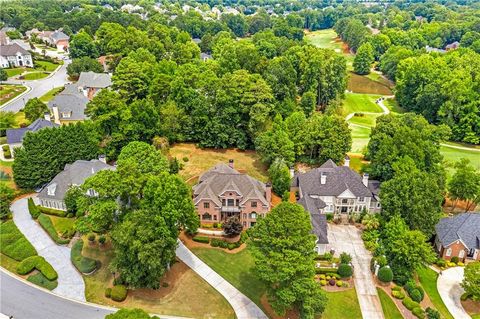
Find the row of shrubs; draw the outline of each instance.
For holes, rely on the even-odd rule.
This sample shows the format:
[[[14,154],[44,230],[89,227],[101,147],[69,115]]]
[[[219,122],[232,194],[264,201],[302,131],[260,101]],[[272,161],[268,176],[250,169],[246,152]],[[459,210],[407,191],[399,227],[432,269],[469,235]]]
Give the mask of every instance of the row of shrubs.
[[[205,228],[209,229],[211,228],[218,229],[222,229],[223,225],[222,223],[216,223],[216,222],[212,224],[201,224],[201,228]]]
[[[59,237],[57,232],[49,216],[46,215],[42,213],[38,217],[38,221],[39,223],[42,227],[50,236],[57,244],[62,245],[68,244],[70,241],[69,239],[64,239]]]
[[[92,244],[97,240],[95,239],[97,239],[95,234],[94,233],[90,233],[87,238],[91,245]],[[101,245],[105,244],[106,240],[106,236],[105,235],[101,235],[98,237],[98,241]]]
[[[323,267],[321,268],[315,268],[316,274],[324,274],[328,275],[333,274],[337,274],[338,268],[329,268]]]
[[[232,250],[238,248],[245,242],[248,237],[248,235],[244,232],[245,233],[241,233],[240,238],[238,241],[231,243],[233,242],[228,242],[222,239],[205,237],[206,236],[197,236],[193,237],[193,241],[208,244],[213,247],[218,247],[227,249]]]
[[[7,145],[3,145],[2,148],[4,156],[7,159],[11,159],[12,157],[11,151],[9,146]]]
[[[122,285],[116,285],[111,288],[106,288],[105,293],[105,297],[109,298],[115,301],[120,302],[124,301],[126,299],[128,292],[126,286]]]
[[[93,272],[97,267],[97,261],[93,259],[86,257],[85,258],[82,254],[83,244],[83,240],[79,239],[81,240],[76,241],[72,247],[71,252],[71,260],[75,267],[82,273],[88,274]]]
[[[426,317],[430,319],[431,318],[440,318],[440,315],[438,311],[434,309],[429,307],[424,311],[420,305],[420,301],[423,300],[424,293],[422,288],[414,284],[416,283],[409,282],[404,287],[410,297],[406,296],[404,292],[400,286],[396,286],[392,288],[392,295],[394,298],[402,300],[402,304],[409,310],[410,310],[415,317],[422,319]],[[416,295],[416,300],[411,297]],[[420,300],[419,294],[422,296]]]
[[[52,280],[54,281],[48,280],[40,271],[39,273],[32,275],[31,275],[27,278],[27,282],[28,281],[46,289],[51,290],[55,289],[58,285],[58,281],[56,280]]]
[[[404,288],[407,292],[411,299],[416,302],[421,302],[424,298],[425,293],[422,287],[416,284],[414,281],[410,280],[405,284]]]
[[[28,201],[28,209],[33,219],[37,219],[41,213],[60,217],[65,217],[67,213],[66,211],[56,210],[58,209],[47,208],[42,206],[38,206],[34,204],[33,198],[29,198]]]
[[[0,252],[5,255],[17,261],[21,261],[29,257],[37,255],[37,253],[35,249],[32,245],[18,229],[12,220],[0,223]]]
[[[465,264],[459,260],[459,257],[455,256],[453,257],[452,257],[450,261],[445,260],[440,258],[435,262],[437,266],[438,266],[441,268],[451,267],[460,266],[465,266]]]
[[[41,256],[32,256],[25,259],[18,264],[16,269],[17,273],[21,275],[25,275],[31,272],[36,269],[44,275],[48,280],[52,281],[57,279],[58,275],[54,268]]]

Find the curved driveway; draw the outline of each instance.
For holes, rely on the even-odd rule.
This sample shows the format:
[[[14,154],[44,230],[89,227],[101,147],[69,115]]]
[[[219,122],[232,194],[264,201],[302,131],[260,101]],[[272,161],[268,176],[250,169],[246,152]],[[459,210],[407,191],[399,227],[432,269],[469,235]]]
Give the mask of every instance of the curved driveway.
[[[82,277],[70,261],[70,248],[57,245],[43,229],[38,223],[33,220],[28,210],[27,198],[23,198],[12,203],[11,210],[13,213],[13,220],[20,231],[24,234],[27,239],[35,248],[40,256],[42,256],[51,264],[58,274],[58,286],[52,291],[61,296],[81,301],[85,301],[85,285]]]
[[[52,75],[46,78],[38,80],[27,81],[21,80],[9,80],[4,83],[13,84],[22,84],[30,88],[28,92],[22,95],[18,98],[10,101],[0,106],[0,111],[8,111],[17,112],[24,107],[25,103],[30,99],[43,96],[45,94],[49,91],[56,87],[64,86],[68,81],[66,70],[67,65],[72,61],[66,60]]]
[[[442,274],[438,276],[437,285],[437,289],[444,303],[452,315],[456,319],[469,319],[471,318],[466,311],[462,308],[460,297],[464,293],[464,289],[460,285],[463,279],[464,275],[464,267],[454,267],[442,271]]]

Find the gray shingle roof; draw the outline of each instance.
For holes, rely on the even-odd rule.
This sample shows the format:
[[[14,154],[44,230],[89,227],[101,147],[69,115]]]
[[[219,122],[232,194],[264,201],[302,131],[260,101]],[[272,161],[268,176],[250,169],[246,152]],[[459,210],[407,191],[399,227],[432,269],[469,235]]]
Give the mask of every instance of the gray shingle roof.
[[[69,40],[69,36],[64,33],[64,32],[58,30],[54,32],[49,36],[56,42],[57,42],[61,40]]]
[[[55,176],[50,183],[40,191],[38,197],[44,199],[52,199],[63,200],[67,191],[70,186],[74,185],[81,186],[87,178],[102,170],[115,170],[115,167],[104,163],[97,159],[89,161],[85,160],[78,160],[71,164],[66,164],[64,170]],[[54,195],[48,195],[48,187],[55,184],[56,184],[55,193]]]
[[[84,112],[85,112],[86,106],[89,101],[87,97],[84,96],[84,94],[78,91],[78,86],[75,84],[70,84],[65,86],[65,90],[60,93],[53,98],[48,104],[49,110],[56,106],[58,107],[60,119],[69,120],[84,120],[87,118]],[[70,117],[63,117],[61,113],[70,114]]]
[[[457,240],[461,240],[466,245],[468,249],[476,248],[476,249],[480,248],[480,213],[463,213],[452,217],[444,218],[439,221],[435,228],[438,238],[445,248]]]
[[[47,120],[43,119],[37,119],[28,126],[29,127],[14,129],[10,129],[6,130],[7,142],[9,144],[13,144],[22,143],[24,135],[28,132],[35,132],[41,129],[48,127],[55,127],[59,126],[59,125]]]
[[[228,190],[236,191],[243,196],[243,201],[239,204],[242,204],[250,199],[255,199],[261,201],[263,205],[268,206],[269,204],[265,197],[266,185],[263,183],[245,174],[243,174],[225,164],[219,164],[214,167],[200,176],[198,184],[194,186],[193,191],[196,203],[203,198],[211,199],[217,206],[221,206],[221,202],[218,198],[219,195]]]
[[[111,76],[110,74],[104,73],[97,73],[90,71],[88,72],[81,72],[78,80],[77,85],[81,87],[98,88],[106,88],[112,85]]]
[[[19,45],[15,43],[11,44],[5,45],[1,45],[0,48],[0,56],[5,56],[3,57],[12,56],[18,55],[16,54],[19,53],[22,55],[30,55],[30,53]]]
[[[327,222],[325,214],[320,214],[319,209],[326,206],[322,200],[318,198],[313,198],[309,196],[311,195],[306,195],[297,201],[297,203],[304,207],[305,210],[310,213],[310,217],[312,226],[312,232],[318,239],[317,243],[322,244],[328,244],[327,229]]]

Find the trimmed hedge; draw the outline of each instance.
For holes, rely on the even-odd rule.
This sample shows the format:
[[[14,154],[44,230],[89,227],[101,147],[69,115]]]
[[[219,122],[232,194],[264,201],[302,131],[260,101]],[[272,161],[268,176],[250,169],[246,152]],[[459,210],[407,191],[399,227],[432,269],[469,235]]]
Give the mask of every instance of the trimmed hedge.
[[[425,294],[423,289],[421,286],[417,286],[415,282],[411,281],[409,281],[405,284],[404,288],[413,301],[417,302],[421,302],[423,299]]]
[[[12,157],[11,155],[11,151],[9,146],[7,145],[3,145],[2,148],[4,156],[6,159],[10,159]]]
[[[315,270],[317,275],[318,274],[327,274],[334,273],[336,274],[338,270],[337,268],[316,268]]]
[[[124,301],[126,299],[127,295],[128,292],[126,287],[123,285],[115,285],[111,290],[111,299],[118,302]]]
[[[340,264],[337,271],[339,275],[343,278],[347,278],[352,276],[353,272],[353,270],[351,266],[347,264]]]
[[[17,273],[21,275],[25,275],[36,269],[42,273],[47,279],[52,281],[57,279],[58,275],[54,268],[41,256],[33,256],[25,259],[18,264],[16,269]]]
[[[49,216],[45,215],[43,213],[39,215],[38,220],[39,223],[42,227],[50,236],[56,243],[62,245],[67,244],[71,241],[68,239],[64,239],[59,237],[57,232]]]
[[[21,261],[29,257],[37,255],[37,253],[35,249],[32,245],[18,229],[12,220],[0,223],[0,252],[9,257],[17,261]]]
[[[422,308],[418,307],[417,307],[412,310],[413,316],[414,314],[417,318],[421,319],[425,318],[425,312]]]
[[[377,276],[379,280],[385,283],[391,282],[393,279],[393,272],[390,267],[387,266],[381,267],[378,272],[378,276]]]
[[[33,198],[28,198],[28,208],[29,212],[33,219],[37,219],[41,213],[37,206],[34,203]]]
[[[53,280],[53,281],[47,279],[43,274],[39,272],[39,273],[32,275],[27,278],[27,281],[31,282],[41,287],[51,290],[55,289],[58,285],[58,281],[57,280]]]
[[[405,293],[402,291],[398,291],[392,290],[392,296],[397,299],[403,300],[405,297]]]
[[[416,308],[420,307],[419,303],[414,301],[410,298],[409,297],[405,297],[402,302],[402,303],[407,309],[411,311]]]
[[[41,206],[37,206],[41,213],[48,214],[46,215],[51,215],[60,217],[64,217],[67,215],[67,211],[57,210],[58,209],[49,208]]]
[[[79,272],[87,274],[92,272],[97,268],[97,264],[96,260],[86,257],[82,256],[83,242],[83,240],[79,239],[81,240],[76,241],[74,245],[72,246],[71,251],[71,255],[70,257],[72,262]]]
[[[208,243],[206,244],[210,243],[210,239],[209,237],[199,236],[195,236],[194,238],[193,236],[193,241],[203,243]]]

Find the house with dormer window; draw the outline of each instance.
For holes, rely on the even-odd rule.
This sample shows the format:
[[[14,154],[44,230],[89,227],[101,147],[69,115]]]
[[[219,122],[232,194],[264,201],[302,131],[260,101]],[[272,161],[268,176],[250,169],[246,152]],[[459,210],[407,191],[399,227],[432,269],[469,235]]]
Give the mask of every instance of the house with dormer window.
[[[67,210],[64,199],[69,188],[73,186],[81,186],[87,178],[102,170],[115,170],[115,167],[107,164],[106,161],[105,156],[101,155],[97,161],[97,159],[88,161],[84,160],[78,160],[71,164],[66,164],[64,170],[55,176],[50,183],[49,183],[39,192],[38,197],[40,206],[61,210]],[[90,189],[85,193],[89,196],[98,196],[98,193],[94,189]]]
[[[291,190],[297,194],[297,203],[303,206],[310,214],[314,233],[317,237],[317,249],[320,253],[324,253],[326,248],[326,244],[328,244],[326,214],[330,213],[340,217],[343,216],[347,217],[355,213],[360,213],[365,210],[374,213],[381,210],[379,194],[380,182],[375,180],[369,180],[368,174],[360,175],[349,167],[350,159],[346,157],[343,166],[339,166],[329,159],[321,166],[304,173],[293,174]]]
[[[259,217],[263,217],[270,211],[272,190],[270,184],[263,183],[253,178],[246,174],[241,173],[234,168],[234,161],[230,159],[229,164],[221,164],[217,165],[200,176],[198,184],[193,187],[193,199],[200,221],[205,224],[215,223],[219,223],[224,221],[231,217],[237,217],[246,229],[254,226]]]

